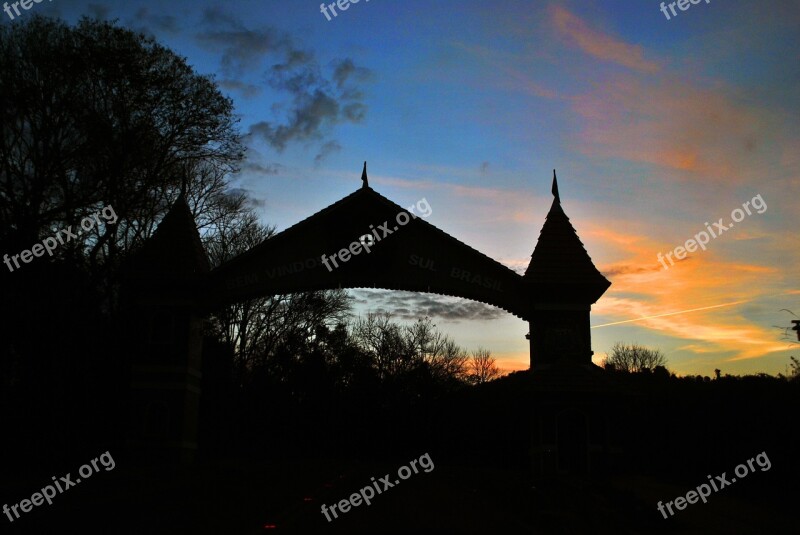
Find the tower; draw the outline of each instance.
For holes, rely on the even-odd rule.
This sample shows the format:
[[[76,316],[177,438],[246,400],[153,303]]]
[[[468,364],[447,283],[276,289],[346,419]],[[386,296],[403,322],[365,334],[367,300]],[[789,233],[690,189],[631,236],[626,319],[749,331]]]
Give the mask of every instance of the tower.
[[[127,338],[124,342],[124,351],[130,366],[130,411],[127,429],[127,442],[133,456],[151,462],[191,463],[196,455],[201,378],[202,314],[199,308],[209,265],[190,209],[182,193],[162,221],[153,235],[134,256],[126,269],[122,297]]]
[[[590,308],[609,287],[611,283],[597,270],[561,206],[556,175],[554,171],[552,190],[554,198],[524,277],[527,289],[529,308],[531,369],[535,371],[557,366],[591,366]]]

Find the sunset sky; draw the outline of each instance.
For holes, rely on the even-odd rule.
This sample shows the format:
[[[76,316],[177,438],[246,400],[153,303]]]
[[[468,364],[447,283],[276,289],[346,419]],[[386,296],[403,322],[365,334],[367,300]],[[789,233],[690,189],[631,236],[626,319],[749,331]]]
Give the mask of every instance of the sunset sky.
[[[249,149],[247,162],[233,182],[251,195],[264,222],[282,230],[359,188],[362,161],[368,160],[371,187],[404,207],[425,197],[434,211],[427,221],[520,273],[526,268],[550,203],[552,170],[557,168],[562,204],[597,267],[613,284],[592,310],[592,338],[597,362],[615,341],[634,342],[665,351],[671,369],[681,374],[785,372],[792,352],[777,325],[790,326],[789,308],[800,316],[800,210],[800,3],[793,1],[714,0],[693,5],[668,21],[655,1],[636,0],[560,2],[441,0],[361,0],[328,22],[316,1],[137,1],[83,2],[56,0],[35,5],[17,20],[37,14],[59,15],[74,23],[82,14],[111,19],[151,35],[186,58],[198,72],[213,75],[235,103]],[[464,348],[488,347],[505,370],[528,367],[527,323],[493,307],[423,294],[356,290],[358,311],[385,309],[404,321],[427,315]],[[721,219],[729,226],[732,212],[760,194],[765,209],[746,215],[734,226],[665,271],[657,260]]]

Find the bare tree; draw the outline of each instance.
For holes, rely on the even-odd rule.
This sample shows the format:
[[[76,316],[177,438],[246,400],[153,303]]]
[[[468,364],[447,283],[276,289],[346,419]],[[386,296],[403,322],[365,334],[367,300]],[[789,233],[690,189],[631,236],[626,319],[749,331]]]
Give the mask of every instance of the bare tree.
[[[358,317],[352,325],[352,336],[356,343],[368,356],[381,380],[399,375],[411,369],[414,356],[414,351],[407,344],[399,325],[393,322],[389,313],[370,313],[365,317]]]
[[[772,326],[783,331],[781,339],[789,342],[790,347],[793,345],[800,345],[800,319],[796,320],[791,320],[792,324],[793,322],[795,327]],[[799,317],[790,310],[786,309],[779,310],[787,312],[796,318]],[[795,333],[790,333],[790,331],[795,331]],[[795,341],[795,337],[797,338]]]
[[[215,312],[212,323],[217,337],[234,349],[236,374],[240,382],[253,368],[267,366],[281,366],[272,359],[279,347],[291,341],[310,341],[321,324],[331,327],[347,320],[350,314],[350,298],[344,290],[327,290],[259,297],[234,303]],[[274,234],[274,228],[261,225],[256,214],[249,206],[247,198],[243,193],[227,192],[216,192],[207,199],[200,196],[195,202],[206,207],[198,219],[212,268],[217,266],[260,244]],[[215,180],[206,180],[212,186]]]
[[[800,360],[799,360],[793,356],[790,356],[790,363],[791,371],[789,377],[790,380],[796,381],[800,381]]]
[[[492,357],[490,350],[480,347],[472,352],[471,359],[469,363],[470,370],[469,381],[475,384],[480,384],[488,382],[499,377],[500,371],[496,365],[496,359]]]
[[[463,381],[467,376],[467,354],[451,339],[437,330],[429,318],[421,319],[412,325],[403,327],[393,322],[390,315],[386,313],[370,313],[364,318],[359,318],[353,323],[352,330],[354,340],[370,357],[381,379],[400,375],[404,373],[423,368],[427,368],[434,379],[444,381],[453,379]]]
[[[616,370],[628,372],[639,372],[647,370],[652,370],[659,366],[666,367],[667,361],[665,355],[658,349],[653,350],[637,344],[625,344],[617,341],[612,347],[610,352],[603,362],[603,367],[607,369],[611,367]]]
[[[415,353],[418,361],[424,362],[429,366],[433,376],[439,379],[452,378],[462,380],[467,378],[467,365],[468,355],[456,342],[437,330],[431,320],[426,317],[405,328],[405,339]]]

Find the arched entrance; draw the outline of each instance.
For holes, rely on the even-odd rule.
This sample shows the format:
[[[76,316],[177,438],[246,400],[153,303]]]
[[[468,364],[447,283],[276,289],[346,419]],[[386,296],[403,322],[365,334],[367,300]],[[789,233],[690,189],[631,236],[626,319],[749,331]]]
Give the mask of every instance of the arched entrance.
[[[591,367],[590,307],[611,285],[594,266],[561,206],[555,175],[553,179],[554,199],[525,274],[521,275],[444,232],[410,210],[393,202],[369,187],[365,167],[361,188],[210,272],[191,212],[181,196],[129,270],[127,297],[130,332],[154,333],[141,340],[131,338],[126,346],[131,360],[132,421],[141,421],[150,403],[157,401],[168,404],[169,426],[166,443],[183,460],[191,460],[196,444],[202,316],[210,310],[227,303],[263,296],[336,288],[373,288],[426,292],[461,297],[496,306],[530,323],[531,368],[535,371],[563,367]],[[148,447],[155,445],[151,437],[143,436],[138,427],[131,432],[130,442]],[[170,317],[171,333],[164,333],[161,318]]]

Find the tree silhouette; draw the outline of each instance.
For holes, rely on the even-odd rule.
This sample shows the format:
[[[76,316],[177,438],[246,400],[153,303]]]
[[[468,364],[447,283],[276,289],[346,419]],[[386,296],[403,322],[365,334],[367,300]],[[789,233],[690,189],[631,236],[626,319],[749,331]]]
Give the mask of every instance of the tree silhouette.
[[[329,329],[346,320],[350,313],[350,298],[343,289],[259,297],[234,303],[215,311],[211,323],[211,329],[214,336],[233,350],[234,360],[232,368],[236,383],[241,385],[254,370],[268,371],[284,378],[290,371],[291,365],[281,364],[277,354],[287,354],[285,350],[290,341],[295,345],[307,346],[303,340],[310,344],[321,328]],[[219,194],[220,200],[208,199],[204,202],[210,207],[203,211],[198,223],[205,232],[204,243],[212,267],[216,267],[260,244],[274,234],[274,227],[263,226],[250,206],[246,195],[239,191]]]
[[[637,344],[626,344],[618,342],[612,346],[611,351],[603,361],[602,366],[607,369],[611,367],[615,370],[634,373],[653,370],[657,367],[666,367],[667,361],[663,353],[659,350],[653,350]]]
[[[470,370],[469,379],[473,384],[481,384],[500,377],[500,372],[496,365],[496,359],[492,357],[489,350],[480,347],[472,353],[469,365]]]
[[[796,320],[790,320],[794,325],[793,327],[773,326],[783,331],[782,339],[788,341],[790,345],[800,345],[800,319]],[[787,312],[796,318],[799,317],[790,310],[786,309],[781,309],[781,311]],[[795,333],[791,333],[790,331],[795,331]]]
[[[118,256],[146,240],[184,185],[199,200],[211,176],[219,189],[221,176],[234,169],[242,154],[231,101],[220,93],[211,77],[196,74],[183,58],[145,36],[109,23],[83,18],[74,28],[63,22],[34,15],[22,22],[0,27],[0,126],[0,242],[13,243],[7,248],[19,251],[65,227],[78,225],[84,217],[110,204],[119,218],[115,224],[98,224],[94,231],[58,248],[55,255],[96,269],[115,264]]]

